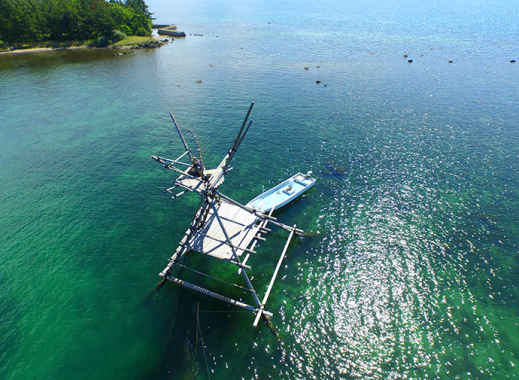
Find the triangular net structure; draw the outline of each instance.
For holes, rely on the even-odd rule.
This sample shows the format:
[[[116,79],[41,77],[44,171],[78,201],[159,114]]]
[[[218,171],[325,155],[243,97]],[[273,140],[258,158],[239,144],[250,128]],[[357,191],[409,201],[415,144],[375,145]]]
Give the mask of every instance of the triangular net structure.
[[[151,157],[167,169],[178,173],[174,186],[165,190],[175,199],[187,192],[197,193],[201,199],[201,203],[184,235],[165,268],[160,272],[160,276],[177,284],[195,291],[248,310],[256,314],[253,324],[256,327],[261,317],[270,318],[273,314],[265,309],[265,306],[290,243],[295,234],[303,235],[303,231],[293,226],[285,225],[272,216],[273,209],[267,214],[242,204],[223,194],[218,189],[230,169],[230,164],[253,122],[248,120],[255,103],[251,103],[240,129],[230,149],[216,168],[209,170],[205,168],[200,150],[194,155],[172,113],[169,114],[184,148],[184,153],[175,159],[158,156]],[[251,304],[240,301],[179,278],[176,272],[177,268],[188,268],[183,262],[186,254],[192,251],[221,260],[236,266],[252,298]],[[247,271],[252,269],[248,262],[250,257],[256,254],[255,249],[259,241],[266,239],[272,225],[287,230],[289,235],[281,253],[266,291],[261,300],[252,283]],[[198,274],[209,276],[196,269],[190,269]],[[173,194],[176,188],[182,189],[179,193]]]

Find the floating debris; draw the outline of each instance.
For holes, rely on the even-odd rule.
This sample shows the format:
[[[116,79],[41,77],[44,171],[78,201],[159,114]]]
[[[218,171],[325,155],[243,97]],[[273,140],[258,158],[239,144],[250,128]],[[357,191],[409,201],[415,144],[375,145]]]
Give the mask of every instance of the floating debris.
[[[202,80],[196,80],[197,85],[198,84],[201,84],[202,82]]]
[[[315,80],[317,81],[314,83],[319,84],[322,82],[320,80]]]
[[[304,67],[304,70],[308,71],[309,69],[309,67]]]
[[[516,63],[516,61],[517,60],[514,59],[510,60],[510,63]]]
[[[403,58],[408,58],[408,56],[409,55],[405,54],[404,53]]]
[[[408,62],[409,63],[413,63],[413,59],[408,59],[407,63]]]
[[[315,67],[318,69],[321,67],[318,65]]]
[[[449,64],[453,63],[453,60],[449,60],[448,62]]]

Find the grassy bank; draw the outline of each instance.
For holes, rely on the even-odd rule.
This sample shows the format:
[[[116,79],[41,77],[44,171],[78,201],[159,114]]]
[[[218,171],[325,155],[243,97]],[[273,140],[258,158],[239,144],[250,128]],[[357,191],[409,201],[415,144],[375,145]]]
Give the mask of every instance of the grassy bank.
[[[115,47],[123,47],[130,46],[147,43],[151,41],[154,41],[154,38],[150,36],[129,36],[117,42],[110,46]]]

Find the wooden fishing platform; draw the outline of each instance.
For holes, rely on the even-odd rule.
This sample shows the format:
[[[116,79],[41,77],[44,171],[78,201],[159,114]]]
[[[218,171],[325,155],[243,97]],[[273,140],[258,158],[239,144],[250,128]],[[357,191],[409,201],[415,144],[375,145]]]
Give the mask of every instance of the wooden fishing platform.
[[[210,170],[205,170],[200,149],[198,159],[190,149],[173,115],[169,114],[186,151],[174,160],[158,156],[151,157],[168,169],[179,173],[174,186],[165,190],[175,199],[187,191],[199,194],[201,198],[201,203],[184,235],[165,268],[158,275],[179,285],[250,311],[256,314],[253,324],[256,328],[261,317],[270,318],[272,313],[264,309],[289,246],[295,234],[303,235],[303,231],[293,226],[285,225],[272,216],[273,209],[267,214],[243,205],[218,191],[218,187],[224,182],[224,176],[230,169],[229,165],[252,123],[252,120],[247,123],[254,104],[252,103],[242,124],[240,130],[231,147],[217,168]],[[237,267],[238,273],[242,277],[251,296],[253,305],[226,296],[179,278],[174,273],[176,267],[185,268],[201,276],[212,277],[200,271],[187,267],[184,263],[185,254],[192,251],[227,262]],[[248,263],[250,256],[256,254],[257,242],[266,240],[266,236],[271,230],[267,225],[285,229],[289,234],[265,293],[261,301],[247,273],[252,268]],[[173,190],[178,187],[184,190],[177,194],[173,194]],[[183,161],[187,155],[191,159],[190,163]]]

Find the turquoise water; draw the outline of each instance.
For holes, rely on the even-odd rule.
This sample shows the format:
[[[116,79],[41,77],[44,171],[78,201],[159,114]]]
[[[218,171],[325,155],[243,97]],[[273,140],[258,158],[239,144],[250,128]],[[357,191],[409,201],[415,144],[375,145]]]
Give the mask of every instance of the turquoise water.
[[[189,37],[157,50],[115,57],[108,52],[65,52],[0,58],[0,379],[38,379],[309,378],[379,379],[390,378],[519,378],[519,66],[508,61],[519,58],[516,2],[438,1],[426,6],[413,1],[352,4],[337,2],[205,2],[171,6],[165,1],[149,1],[159,22],[177,22]],[[313,190],[276,216],[311,233],[291,246],[268,304],[278,338],[266,325],[252,329],[253,315],[168,284],[157,290],[158,275],[181,237],[198,203],[192,194],[171,202],[161,191],[174,179],[149,158],[152,153],[173,156],[182,150],[168,119],[172,110],[180,123],[197,134],[209,165],[217,163],[231,143],[251,100],[256,100],[253,125],[221,190],[243,203],[296,172],[312,170],[318,181]],[[264,292],[287,234],[275,230],[250,261],[257,290]],[[241,283],[235,269],[191,255],[188,262],[213,275]],[[203,285],[235,297],[246,297],[241,291],[207,279]],[[201,338],[196,333],[196,306],[199,305]]]

